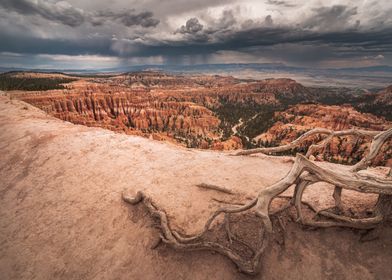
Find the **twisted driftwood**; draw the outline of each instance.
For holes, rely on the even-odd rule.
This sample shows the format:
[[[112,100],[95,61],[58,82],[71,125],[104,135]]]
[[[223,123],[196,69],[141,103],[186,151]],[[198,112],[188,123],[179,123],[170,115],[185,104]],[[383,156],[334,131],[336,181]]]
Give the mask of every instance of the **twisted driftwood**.
[[[297,154],[293,166],[287,175],[276,183],[266,188],[261,189],[256,197],[244,205],[223,207],[218,209],[208,218],[202,231],[192,236],[186,236],[174,230],[170,226],[166,213],[156,205],[143,192],[139,192],[133,197],[123,193],[123,200],[131,204],[136,204],[142,201],[151,215],[159,220],[161,231],[161,240],[176,249],[187,250],[210,250],[215,251],[227,257],[236,264],[240,271],[250,274],[259,273],[261,257],[268,245],[273,233],[273,226],[270,216],[277,215],[279,211],[274,213],[269,212],[271,202],[291,186],[296,186],[291,202],[295,207],[297,214],[298,222],[315,227],[324,227],[339,226],[363,229],[372,229],[389,217],[392,212],[392,177],[384,178],[361,174],[356,171],[367,168],[379,151],[381,147],[392,135],[392,128],[383,132],[356,130],[339,131],[335,132],[325,129],[315,129],[306,133],[291,143],[280,147],[262,148],[236,153],[242,155],[260,152],[264,153],[285,151],[294,147],[311,135],[320,134],[329,135],[319,143],[312,145],[309,150],[314,151],[323,147],[335,136],[350,135],[357,135],[369,137],[373,137],[369,153],[359,162],[347,170],[333,170],[319,166],[303,155]],[[302,210],[302,195],[307,187],[318,182],[326,182],[335,186],[334,196],[337,206],[341,206],[341,189],[347,189],[365,193],[379,194],[379,198],[376,204],[373,217],[363,218],[355,218],[333,213],[327,210],[316,212],[325,219],[321,221],[305,219]],[[230,225],[230,214],[241,213],[252,209],[261,220],[260,229],[261,246],[250,246],[246,241],[239,240],[231,230]],[[252,258],[245,258],[229,247],[214,241],[207,241],[206,236],[216,218],[221,215],[225,215],[223,221],[229,242],[232,243],[235,239],[252,252]],[[228,191],[224,188],[215,186],[211,189]],[[212,186],[207,183],[202,186]],[[315,210],[310,204],[311,209]]]

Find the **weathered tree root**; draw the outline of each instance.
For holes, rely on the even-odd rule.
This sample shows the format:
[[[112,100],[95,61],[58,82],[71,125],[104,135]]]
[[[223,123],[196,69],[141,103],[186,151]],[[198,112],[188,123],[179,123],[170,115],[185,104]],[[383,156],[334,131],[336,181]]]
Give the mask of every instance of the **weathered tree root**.
[[[272,230],[268,215],[268,210],[271,200],[292,185],[296,185],[293,200],[297,210],[299,222],[307,225],[321,227],[338,226],[358,228],[373,228],[383,219],[384,211],[376,209],[376,216],[371,218],[357,219],[331,213],[327,211],[318,211],[319,215],[336,220],[337,221],[305,221],[303,217],[301,209],[302,197],[304,191],[308,186],[318,182],[326,182],[335,186],[333,197],[335,201],[335,205],[338,209],[342,209],[341,196],[341,192],[343,188],[354,190],[359,192],[374,193],[381,195],[387,195],[391,200],[392,186],[392,179],[384,179],[368,175],[366,176],[356,173],[358,171],[367,168],[378,153],[381,147],[392,135],[392,128],[383,132],[358,130],[354,129],[343,131],[333,131],[326,129],[318,128],[307,132],[289,144],[283,146],[267,148],[261,148],[240,152],[235,155],[247,155],[255,153],[266,153],[286,151],[295,147],[304,141],[307,137],[317,134],[327,134],[328,136],[319,143],[314,144],[310,147],[306,156],[309,157],[313,151],[324,147],[334,136],[353,135],[369,137],[373,137],[369,152],[362,160],[345,172],[334,171],[319,167],[302,155],[297,154],[294,165],[289,173],[285,178],[273,185],[260,191],[257,209],[257,213],[263,220],[270,231]]]
[[[392,136],[392,128],[383,132],[355,130],[333,132],[325,129],[315,129],[306,133],[293,142],[285,146],[269,148],[261,148],[238,153],[243,155],[259,152],[265,153],[285,151],[292,148],[300,143],[308,136],[321,133],[329,136],[309,150],[313,151],[327,144],[331,137],[351,134],[370,137],[374,137],[368,154],[349,170],[333,170],[319,166],[302,155],[297,153],[293,166],[287,175],[276,183],[259,191],[257,197],[243,205],[222,207],[215,211],[207,220],[202,231],[192,236],[184,236],[171,229],[165,212],[157,206],[153,204],[150,198],[140,191],[133,197],[123,194],[123,200],[133,205],[142,201],[152,216],[158,218],[160,223],[162,241],[176,249],[187,250],[210,250],[215,251],[227,257],[237,265],[240,271],[249,274],[259,273],[261,256],[268,245],[273,233],[271,216],[281,212],[280,210],[275,213],[268,212],[273,199],[280,196],[285,190],[294,185],[295,191],[290,204],[295,206],[298,221],[303,224],[314,227],[347,227],[361,229],[372,229],[392,216],[392,178],[382,178],[356,173],[358,171],[368,167],[387,139]],[[318,215],[327,219],[323,221],[311,220],[306,220],[302,212],[302,204],[307,204],[301,200],[306,188],[318,182],[325,182],[335,186],[334,195],[335,205],[341,209],[341,189],[347,189],[365,193],[379,194],[379,198],[375,209],[373,217],[359,218],[353,218],[323,210],[319,211],[309,204],[307,205]],[[252,252],[252,259],[245,259],[230,248],[216,242],[205,241],[204,237],[217,217],[222,214],[224,215],[224,225],[229,242],[238,241],[230,226],[230,214],[241,213],[253,208],[262,223],[261,234],[263,240],[258,248],[254,248],[244,241],[239,241],[244,246],[249,248]],[[200,184],[208,188],[231,194],[233,193],[225,188],[204,184]]]
[[[232,155],[240,156],[241,155],[249,155],[258,153],[262,153],[266,154],[284,152],[292,149],[298,146],[302,143],[308,138],[315,135],[326,135],[328,136],[318,142],[313,144],[310,146],[306,155],[308,157],[313,154],[317,151],[323,148],[331,141],[333,137],[337,137],[351,135],[366,137],[374,137],[375,140],[377,137],[384,138],[389,138],[392,133],[392,129],[385,131],[370,131],[364,130],[354,129],[339,131],[334,131],[329,129],[321,128],[315,128],[305,133],[296,139],[292,142],[288,144],[275,147],[266,147],[251,149],[240,151]],[[376,154],[370,153],[367,158],[364,162],[366,162],[370,159],[372,159],[376,156],[379,147],[376,145],[373,149],[376,153]],[[383,143],[385,141],[380,141]]]
[[[151,216],[158,219],[160,223],[161,235],[161,240],[176,249],[189,251],[204,250],[211,250],[219,253],[227,257],[237,265],[238,269],[242,272],[253,275],[259,273],[260,259],[268,243],[268,235],[263,234],[262,246],[256,250],[244,242],[242,243],[253,251],[253,256],[251,260],[247,260],[243,258],[238,254],[229,248],[222,245],[216,242],[206,241],[202,240],[203,235],[208,231],[212,223],[217,216],[223,212],[226,216],[230,213],[237,213],[248,210],[256,205],[257,199],[256,199],[244,206],[238,207],[231,207],[221,208],[211,215],[206,224],[202,232],[191,237],[181,237],[179,233],[171,229],[166,213],[152,202],[150,198],[146,196],[143,192],[140,191],[133,197],[123,193],[123,200],[133,205],[143,202]],[[229,229],[232,239],[236,238]],[[227,223],[226,230],[230,226]]]
[[[392,213],[392,180],[388,179],[382,180],[381,179],[376,182],[366,180],[359,176],[349,176],[345,173],[335,174],[330,170],[323,169],[313,163],[301,155],[297,155],[293,168],[285,178],[270,187],[262,190],[256,198],[245,205],[241,206],[222,207],[214,212],[207,221],[202,231],[192,236],[183,236],[170,228],[169,222],[166,213],[152,202],[144,193],[138,192],[134,198],[123,193],[123,200],[133,205],[142,202],[147,208],[152,217],[158,218],[160,222],[161,236],[162,241],[176,249],[191,251],[200,250],[211,250],[219,253],[227,257],[236,264],[240,271],[249,274],[257,274],[260,269],[260,261],[262,254],[268,245],[273,232],[272,225],[270,218],[269,207],[273,198],[277,197],[291,185],[296,184],[296,195],[293,197],[299,220],[302,224],[314,227],[325,227],[338,226],[362,229],[368,229],[373,228],[378,224],[383,221],[385,214]],[[352,189],[362,192],[369,193],[380,193],[380,198],[376,208],[376,215],[370,218],[356,219],[342,216],[323,211],[319,212],[322,216],[336,220],[337,221],[308,221],[304,220],[301,207],[303,191],[309,185],[320,181],[329,182],[343,188]],[[264,226],[261,230],[263,236],[262,245],[255,249],[244,241],[238,240],[230,229],[229,215],[233,213],[240,213],[253,208],[255,208],[257,214],[261,219]],[[249,260],[245,259],[231,249],[216,242],[206,241],[203,240],[204,235],[208,232],[213,222],[221,214],[225,215],[224,221],[229,241],[235,240],[251,250],[253,257]],[[316,211],[310,204],[309,206],[312,210]]]
[[[308,157],[318,150],[324,148],[332,139],[334,137],[344,136],[349,135],[353,135],[365,137],[378,137],[379,134],[385,133],[384,137],[388,138],[392,133],[392,129],[385,131],[371,131],[365,130],[353,129],[338,131],[334,131],[329,129],[323,128],[315,128],[303,134],[292,142],[288,144],[276,147],[272,147],[258,148],[240,151],[232,155],[239,156],[249,155],[261,153],[265,154],[285,152],[295,148],[305,141],[308,137],[315,135],[328,135],[325,138],[314,144],[310,146],[306,155]],[[376,156],[374,154],[373,158]],[[375,149],[378,147],[374,147]]]
[[[372,142],[371,143],[369,153],[360,161],[351,168],[351,171],[355,172],[366,168],[370,165],[372,160],[376,157],[383,144],[392,136],[392,128],[391,128],[387,130],[379,133],[374,137]]]
[[[381,221],[384,214],[381,210],[375,211],[377,215],[373,218],[354,219],[334,214],[328,214],[325,210],[318,213],[322,215],[339,221],[334,223],[333,221],[324,222],[306,221],[303,217],[301,209],[302,197],[305,188],[317,182],[324,182],[329,183],[341,188],[353,190],[364,193],[372,193],[379,194],[381,198],[383,194],[391,197],[392,193],[392,179],[386,178],[380,178],[376,180],[370,180],[366,177],[363,177],[356,173],[349,171],[343,172],[339,172],[320,167],[303,156],[298,154],[291,170],[287,176],[275,184],[260,191],[258,195],[258,201],[256,207],[256,212],[263,220],[265,225],[270,232],[272,231],[271,225],[268,214],[270,204],[273,198],[283,192],[292,185],[296,185],[296,190],[294,198],[295,204],[300,222],[307,225],[322,227],[337,226],[344,226],[356,228],[373,228]]]

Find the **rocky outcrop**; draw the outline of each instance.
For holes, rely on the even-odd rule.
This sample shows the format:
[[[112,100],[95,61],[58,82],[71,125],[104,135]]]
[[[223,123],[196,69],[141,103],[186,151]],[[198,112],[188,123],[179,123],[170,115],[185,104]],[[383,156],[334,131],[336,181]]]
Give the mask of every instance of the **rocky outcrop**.
[[[212,144],[211,149],[216,150],[231,150],[240,149],[244,146],[242,146],[242,142],[240,138],[236,136],[233,136],[228,139],[229,140],[223,141],[217,141]]]
[[[38,98],[25,96],[23,100],[35,105],[56,117],[77,124],[81,124],[89,126],[97,126],[117,131],[122,131],[132,134],[134,132],[151,133],[155,132],[166,133],[169,135],[181,135],[185,137],[191,135],[209,137],[213,138],[220,122],[209,109],[191,102],[183,102],[171,101],[164,98],[162,100],[149,96],[148,92],[142,91],[143,92],[123,93],[99,93],[71,94],[51,96],[51,95],[44,96],[42,95]]]
[[[358,128],[370,130],[385,130],[392,126],[392,123],[371,114],[360,113],[350,106],[331,106],[312,104],[300,104],[292,107],[285,111],[275,113],[275,124],[264,133],[254,138],[261,146],[275,146],[290,143],[305,132],[313,128],[326,128],[334,130],[344,130],[352,128]],[[369,140],[352,136],[338,138],[334,138],[324,151],[320,152],[316,159],[334,161],[344,163],[353,163],[362,158],[369,145]],[[392,167],[392,141],[385,144],[381,152],[375,161],[378,164],[386,164]],[[300,146],[298,150],[303,151],[307,149],[315,139],[311,138]]]

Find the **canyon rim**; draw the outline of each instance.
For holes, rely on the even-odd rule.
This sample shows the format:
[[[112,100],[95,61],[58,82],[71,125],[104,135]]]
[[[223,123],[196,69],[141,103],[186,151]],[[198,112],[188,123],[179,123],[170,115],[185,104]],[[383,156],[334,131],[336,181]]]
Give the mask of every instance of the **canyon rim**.
[[[392,1],[236,1],[181,1],[108,1],[4,0],[0,2],[0,191],[0,274],[2,279],[387,279],[392,275],[392,37]]]

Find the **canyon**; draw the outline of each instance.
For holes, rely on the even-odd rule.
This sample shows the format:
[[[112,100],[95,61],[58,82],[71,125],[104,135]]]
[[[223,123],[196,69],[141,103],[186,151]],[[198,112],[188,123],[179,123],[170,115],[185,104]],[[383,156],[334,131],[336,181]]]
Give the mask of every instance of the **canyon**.
[[[145,71],[141,72],[107,75],[81,76],[70,76],[60,73],[41,73],[19,72],[4,74],[11,79],[33,79],[59,80],[58,88],[46,90],[21,90],[9,91],[10,96],[31,104],[57,118],[77,124],[99,127],[130,135],[137,135],[174,143],[191,148],[222,150],[231,150],[264,146],[272,146],[287,143],[309,130],[316,127],[338,130],[353,128],[373,130],[384,130],[392,126],[391,117],[392,107],[391,103],[392,86],[377,92],[372,92],[342,88],[322,88],[306,87],[291,79],[284,78],[260,80],[240,79],[229,76],[207,75],[173,75],[161,72]],[[326,159],[344,163],[355,163],[363,154],[369,144],[368,139],[348,137],[333,140],[323,153]],[[391,165],[391,145],[385,145],[383,154],[375,162]],[[290,154],[305,150],[312,143],[311,139]],[[325,160],[320,156],[317,160]]]

